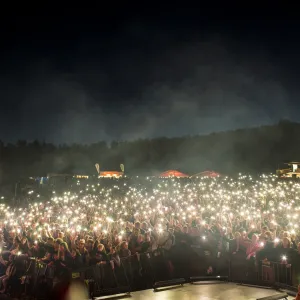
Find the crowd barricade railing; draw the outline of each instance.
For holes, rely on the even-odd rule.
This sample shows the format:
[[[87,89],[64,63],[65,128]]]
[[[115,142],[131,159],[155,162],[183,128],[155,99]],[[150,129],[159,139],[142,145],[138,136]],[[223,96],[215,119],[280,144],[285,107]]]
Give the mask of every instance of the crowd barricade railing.
[[[129,280],[130,285],[133,290],[142,289],[144,281],[143,270],[141,262],[141,257],[143,257],[143,254],[142,256],[138,253],[135,254],[125,258],[122,258],[122,262],[125,271]]]
[[[221,282],[229,280],[229,257],[227,253],[216,252],[216,249],[214,249],[197,245],[192,245],[191,249],[194,251],[189,256],[188,267],[189,265],[188,271],[189,277],[187,281],[191,283],[195,283],[199,284],[203,281],[210,281]]]
[[[153,287],[155,291],[160,287],[166,287],[180,285],[188,282],[192,283],[202,281],[227,281],[226,278],[236,283],[274,287],[290,288],[297,285],[295,271],[291,264],[255,259],[247,260],[243,252],[233,255],[216,253],[199,247],[186,247],[186,245],[181,245],[170,251],[162,249],[157,249],[151,252],[136,254],[130,256],[103,262],[74,270],[69,270],[72,280],[79,281],[86,284],[91,298],[114,294],[124,294],[129,293],[133,290],[140,290]],[[55,280],[59,280],[55,267],[33,258],[19,256],[17,260],[20,272],[23,272],[21,277],[23,285],[23,294],[33,296],[37,298],[46,292],[45,285],[50,289],[55,286]]]
[[[152,288],[155,281],[154,277],[154,273],[153,268],[151,261],[151,257],[152,253],[151,252],[148,252],[140,254],[137,255],[137,259],[139,263],[139,270],[138,274],[142,279],[141,281],[142,283],[143,284],[138,287],[142,289],[147,289]]]
[[[40,261],[36,259],[29,259],[28,264],[28,268],[26,273],[29,278],[29,280],[27,280],[27,284],[25,285],[26,289],[26,294],[31,294],[37,298],[39,297],[43,297],[43,295],[53,288],[54,282],[54,270],[55,270],[54,266],[52,266],[46,263]]]
[[[265,260],[263,260],[259,263],[261,264],[260,276],[261,281],[264,282],[269,283],[267,284],[274,285],[275,283],[275,278],[274,265],[272,262]]]
[[[22,285],[21,286],[22,281],[21,280],[23,275],[26,271],[27,262],[28,258],[26,255],[17,255],[19,256],[15,256],[13,262],[12,260],[13,266],[13,270],[14,270],[8,281],[8,285],[7,289],[9,292],[13,297],[17,297],[24,293],[24,289]]]
[[[135,263],[134,259],[134,255],[130,255],[132,256],[122,257],[120,260],[120,261],[124,276],[121,280],[121,282],[124,282],[124,278],[125,279],[133,290],[134,290],[134,268],[133,264]]]
[[[258,267],[256,263],[255,258],[247,259],[246,258],[246,254],[242,252],[230,256],[229,271],[229,277],[230,281],[241,283],[257,283],[261,280],[259,278]]]
[[[288,263],[282,262],[276,262],[264,260],[262,261],[261,262],[261,273],[260,271],[261,280],[273,286],[294,290],[296,289],[298,284],[295,280],[296,275],[294,271],[293,265]]]
[[[169,251],[159,249],[151,254],[151,263],[153,271],[155,284],[154,285],[154,289],[158,286],[175,285],[182,284],[188,282],[196,281],[197,278],[208,276],[213,279],[214,275],[216,280],[227,278],[228,280],[228,270],[229,260],[226,255],[217,257],[217,254],[211,251],[206,251],[202,248],[198,247],[190,247],[185,244],[180,244]]]
[[[196,255],[191,254],[189,257],[190,258],[189,265],[189,269],[188,271],[190,275],[194,277],[201,276],[229,276],[229,264],[230,258],[227,252],[222,252],[224,253],[213,251],[215,250],[203,248],[199,246],[193,246],[191,247]]]
[[[84,287],[85,285],[87,289],[89,294],[89,297],[93,299],[96,288],[95,285],[95,281],[96,277],[95,272],[95,266],[88,266],[80,268],[71,270],[71,280],[74,281],[78,281],[84,284]]]
[[[174,263],[175,260],[170,251],[161,248],[157,249],[150,254],[150,258],[149,262],[153,273],[153,287],[155,291],[158,287],[163,287],[179,285],[185,283],[185,279],[178,276],[179,272],[178,264]],[[182,261],[180,260],[179,264]]]
[[[26,297],[36,297],[41,296],[41,293],[45,293],[51,290],[53,283],[53,268],[35,258],[30,258],[25,255],[20,255],[15,258],[16,274],[14,277],[15,280],[10,283],[11,285],[10,287],[14,294],[22,294],[22,299]],[[40,283],[43,283],[43,289],[41,289]]]
[[[113,294],[127,294],[131,292],[131,288],[128,276],[128,272],[125,268],[121,258],[120,262],[119,260],[102,261],[91,267],[91,271],[90,276],[93,281],[90,281],[90,294],[96,297],[108,295]]]

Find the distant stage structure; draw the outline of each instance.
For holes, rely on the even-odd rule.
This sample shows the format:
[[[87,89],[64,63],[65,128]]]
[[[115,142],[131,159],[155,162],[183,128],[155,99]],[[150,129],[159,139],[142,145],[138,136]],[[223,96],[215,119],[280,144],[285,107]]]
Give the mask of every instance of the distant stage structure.
[[[102,171],[100,170],[100,166],[99,164],[95,164],[95,165],[98,175],[99,178],[119,178],[124,176],[124,173],[125,169],[124,164],[121,164],[120,167],[121,171]]]
[[[283,164],[288,167],[282,168],[278,168],[276,171],[277,176],[280,178],[300,178],[300,162],[291,162]]]

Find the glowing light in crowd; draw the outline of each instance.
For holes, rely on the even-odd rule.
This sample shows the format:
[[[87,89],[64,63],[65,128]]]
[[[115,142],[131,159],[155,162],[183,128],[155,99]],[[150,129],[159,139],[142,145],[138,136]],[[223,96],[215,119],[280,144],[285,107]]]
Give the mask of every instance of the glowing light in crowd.
[[[15,209],[0,203],[0,216],[2,224],[12,233],[21,237],[24,229],[32,229],[35,242],[44,237],[46,231],[52,234],[58,230],[74,236],[91,231],[96,236],[114,234],[116,239],[122,240],[126,238],[128,227],[133,226],[132,221],[138,221],[146,224],[145,232],[150,235],[158,234],[163,238],[163,234],[169,227],[182,230],[185,225],[196,228],[198,232],[198,237],[204,241],[208,239],[206,231],[213,225],[217,225],[226,235],[232,229],[234,222],[244,222],[249,230],[255,233],[268,221],[268,228],[275,229],[286,226],[288,234],[295,235],[299,234],[300,196],[300,183],[293,181],[279,181],[273,176],[263,175],[256,179],[246,175],[240,174],[237,180],[227,177],[192,179],[194,180],[160,179],[145,178],[129,181],[117,180],[113,185],[107,186],[97,183],[91,184],[77,183],[73,189],[62,192],[53,191],[52,198],[41,202],[42,194],[31,190],[28,194],[30,200],[28,206]],[[273,235],[274,244],[280,244],[280,239]],[[264,248],[264,243],[260,242],[259,246]]]

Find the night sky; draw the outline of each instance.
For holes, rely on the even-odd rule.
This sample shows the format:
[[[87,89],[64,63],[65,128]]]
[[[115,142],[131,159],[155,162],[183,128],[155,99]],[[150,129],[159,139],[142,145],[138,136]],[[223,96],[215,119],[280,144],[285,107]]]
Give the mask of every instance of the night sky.
[[[1,101],[0,120],[0,139],[6,142],[14,142],[20,139],[36,139],[59,143],[88,143],[104,140],[128,140],[164,136],[168,137],[209,133],[213,132],[275,123],[282,119],[299,120],[300,110],[300,62],[299,29],[300,21],[275,17],[259,16],[234,18],[218,17],[211,18],[196,12],[140,14],[124,7],[115,12],[111,10],[108,15],[44,16],[32,17],[8,16],[1,19],[0,66],[0,97]]]

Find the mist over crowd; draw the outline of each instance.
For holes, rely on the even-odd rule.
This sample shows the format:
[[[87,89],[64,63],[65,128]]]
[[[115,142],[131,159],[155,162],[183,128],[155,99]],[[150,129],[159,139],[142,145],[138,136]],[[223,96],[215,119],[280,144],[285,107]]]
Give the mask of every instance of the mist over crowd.
[[[0,181],[1,185],[13,183],[23,178],[27,178],[31,176],[45,176],[49,173],[91,175],[96,175],[95,163],[99,163],[101,171],[120,171],[120,164],[125,164],[125,173],[130,176],[143,175],[149,176],[158,174],[169,169],[176,169],[191,175],[207,170],[213,170],[225,175],[234,175],[240,172],[252,174],[274,173],[279,163],[291,161],[299,159],[300,138],[298,133],[300,128],[300,124],[282,121],[276,125],[216,133],[200,136],[189,136],[174,138],[141,139],[130,141],[115,141],[109,142],[101,141],[91,144],[66,144],[56,145],[41,141],[24,141],[20,140],[15,143],[0,143],[1,163],[0,167],[1,173]]]
[[[204,135],[214,132],[264,125],[271,125],[283,118],[298,121],[298,109],[296,101],[299,95],[298,83],[292,84],[298,74],[287,72],[287,59],[291,54],[274,53],[274,48],[261,43],[249,45],[251,41],[257,42],[257,35],[247,31],[247,40],[241,40],[237,31],[232,37],[232,29],[229,34],[205,32],[194,28],[187,33],[182,30],[173,30],[165,26],[160,28],[134,20],[115,30],[110,38],[104,38],[100,28],[90,20],[80,25],[77,20],[72,26],[77,29],[73,43],[68,42],[72,30],[63,25],[57,29],[62,37],[59,42],[51,40],[41,43],[39,29],[35,25],[30,28],[35,39],[30,43],[23,40],[8,43],[1,61],[2,66],[0,74],[0,96],[3,106],[0,112],[0,137],[5,141],[44,139],[52,143],[94,143],[100,140],[111,142],[115,140],[134,140],[142,138],[175,137],[190,135]],[[81,30],[95,32],[104,39],[100,41],[91,36],[82,34]],[[273,42],[284,41],[286,35],[279,31]],[[265,26],[261,40],[270,35],[268,29],[270,25],[274,29],[268,22]],[[289,45],[283,49],[295,49],[294,45]],[[55,54],[58,48],[61,55]]]

